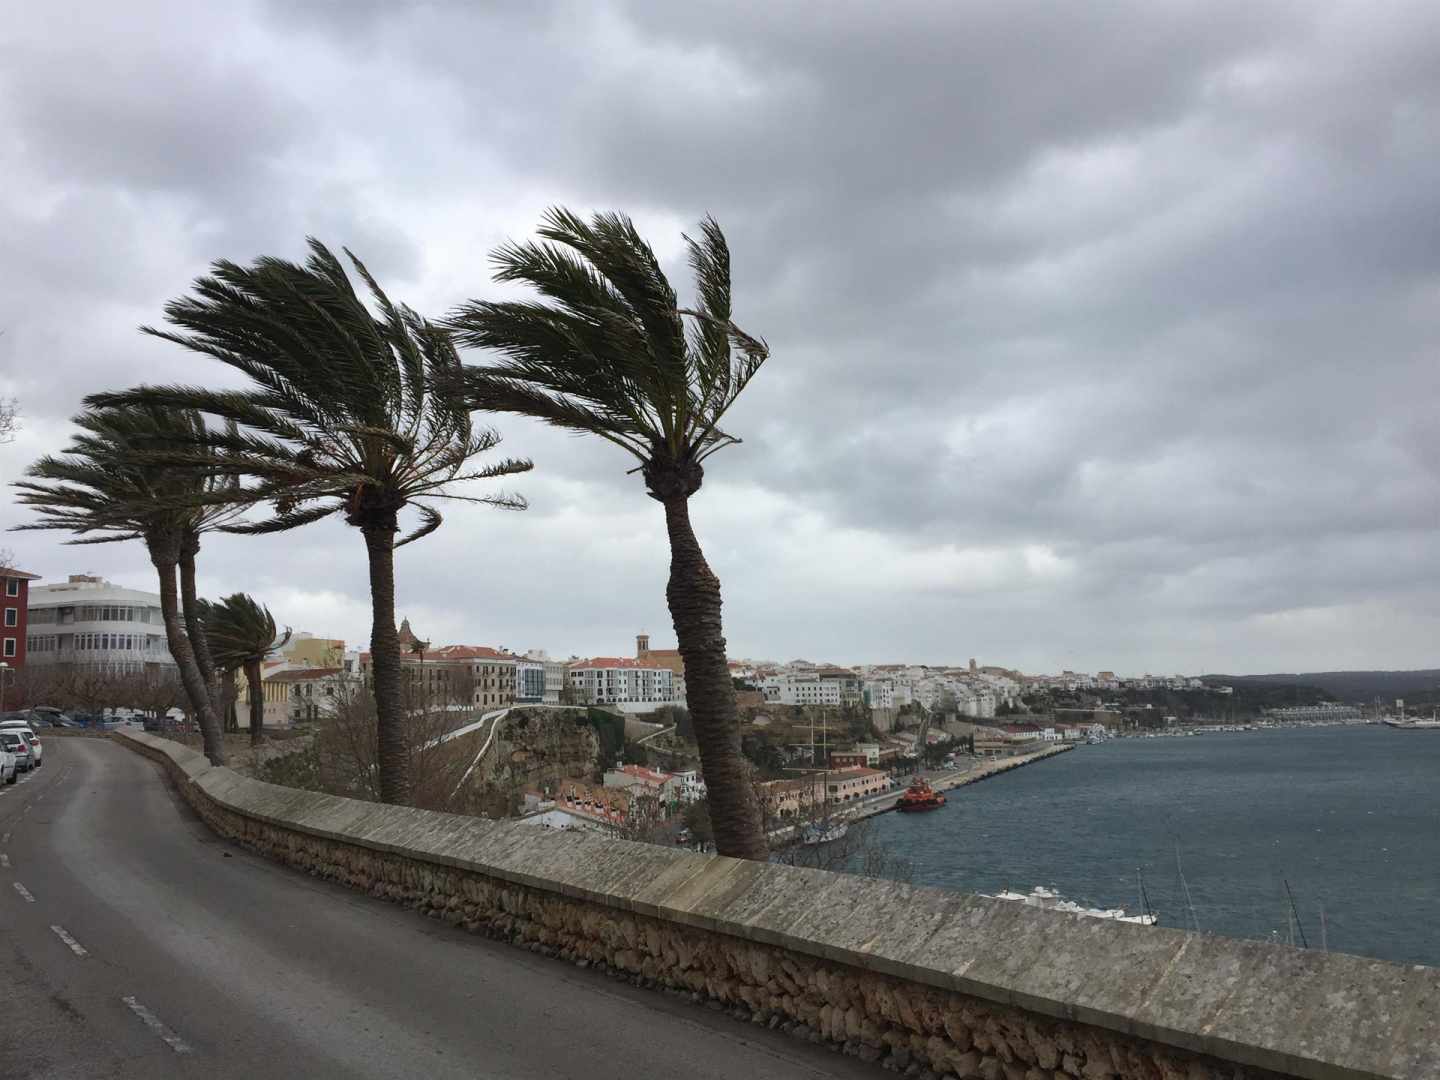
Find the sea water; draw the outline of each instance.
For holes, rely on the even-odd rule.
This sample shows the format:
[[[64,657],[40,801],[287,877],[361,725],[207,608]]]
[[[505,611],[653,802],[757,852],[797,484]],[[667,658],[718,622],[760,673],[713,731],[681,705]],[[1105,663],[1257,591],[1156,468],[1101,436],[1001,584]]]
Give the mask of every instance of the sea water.
[[[1391,960],[1440,966],[1440,731],[1398,731],[1373,725],[1120,740],[1089,746],[949,792],[947,807],[925,815],[884,814],[870,823],[871,835],[891,853],[909,859],[915,883],[987,892],[1044,885],[1088,906],[1140,909],[1140,881],[1162,925],[1300,944]]]

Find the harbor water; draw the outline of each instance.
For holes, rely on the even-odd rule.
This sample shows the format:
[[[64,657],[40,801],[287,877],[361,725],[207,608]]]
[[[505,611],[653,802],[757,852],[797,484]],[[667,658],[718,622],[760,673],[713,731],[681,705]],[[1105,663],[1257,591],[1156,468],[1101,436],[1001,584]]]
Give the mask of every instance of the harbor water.
[[[1373,957],[1440,966],[1440,732],[1403,732],[1370,725],[1124,740],[1086,747],[950,792],[947,807],[927,815],[884,814],[870,822],[871,834],[890,854],[909,859],[915,883],[986,892],[1046,885],[1085,905],[1138,911],[1137,867],[1162,925],[1300,944]],[[1287,881],[1299,919],[1292,916]]]

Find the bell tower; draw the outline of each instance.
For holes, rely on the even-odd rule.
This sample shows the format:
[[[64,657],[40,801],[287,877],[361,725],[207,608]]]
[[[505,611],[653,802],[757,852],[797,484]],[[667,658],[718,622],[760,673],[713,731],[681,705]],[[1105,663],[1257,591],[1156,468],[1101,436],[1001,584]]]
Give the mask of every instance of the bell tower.
[[[636,659],[642,659],[650,652],[649,638],[648,634],[641,633],[636,636]]]

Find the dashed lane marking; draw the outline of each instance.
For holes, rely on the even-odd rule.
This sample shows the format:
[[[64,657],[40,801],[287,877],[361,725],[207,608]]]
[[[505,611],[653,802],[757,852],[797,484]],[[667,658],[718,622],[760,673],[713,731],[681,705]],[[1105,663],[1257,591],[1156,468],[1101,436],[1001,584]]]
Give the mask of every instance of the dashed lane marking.
[[[171,1029],[133,996],[125,996],[120,1000],[177,1054],[190,1054],[194,1050]]]
[[[8,843],[10,839],[11,833],[8,831],[1,835],[0,836],[0,843]]]
[[[13,887],[25,901],[32,903],[36,902],[35,898],[23,884],[19,882],[15,882]]]
[[[0,853],[0,869],[10,869],[10,862],[7,854]]]
[[[52,924],[50,928],[62,942],[66,944],[77,957],[87,957],[88,951],[71,935],[61,926]]]

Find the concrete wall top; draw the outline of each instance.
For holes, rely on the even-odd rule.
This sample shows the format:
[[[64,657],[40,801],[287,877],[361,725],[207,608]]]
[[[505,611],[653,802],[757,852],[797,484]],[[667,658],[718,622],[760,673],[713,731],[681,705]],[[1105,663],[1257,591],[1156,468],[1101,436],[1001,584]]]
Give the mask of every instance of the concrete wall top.
[[[373,803],[271,785],[210,765],[201,754],[168,740],[135,731],[116,735],[166,754],[208,796],[228,809],[306,833],[481,873],[524,885],[782,948],[1274,1071],[1318,1080],[1440,1077],[1440,969],[1173,930],[1112,923],[935,888],[697,854],[601,837]]]

